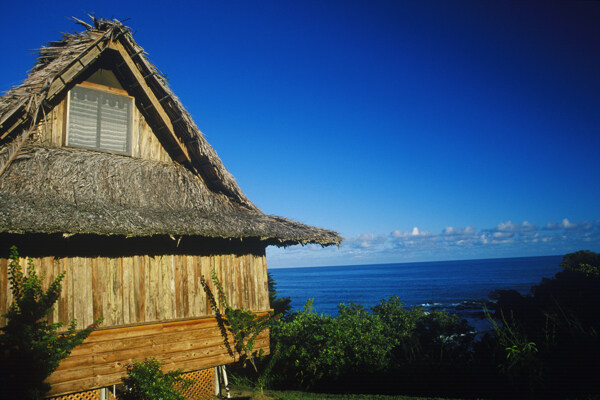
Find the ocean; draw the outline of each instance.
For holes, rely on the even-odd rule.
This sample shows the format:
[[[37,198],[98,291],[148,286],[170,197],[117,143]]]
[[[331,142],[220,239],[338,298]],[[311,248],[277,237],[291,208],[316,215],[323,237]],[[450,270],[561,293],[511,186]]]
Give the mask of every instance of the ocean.
[[[563,256],[544,256],[542,257],[528,257],[431,262],[315,267],[291,268],[275,268],[269,270],[276,283],[277,297],[288,297],[292,299],[291,305],[294,310],[301,310],[308,299],[313,298],[313,306],[319,314],[337,315],[337,304],[352,301],[363,305],[368,308],[379,303],[381,299],[387,299],[396,294],[406,306],[420,305],[427,308],[456,312],[478,330],[484,330],[489,326],[483,321],[482,304],[495,289],[514,289],[523,294],[529,293],[531,287],[539,283],[544,278],[552,278],[560,269],[559,264]]]

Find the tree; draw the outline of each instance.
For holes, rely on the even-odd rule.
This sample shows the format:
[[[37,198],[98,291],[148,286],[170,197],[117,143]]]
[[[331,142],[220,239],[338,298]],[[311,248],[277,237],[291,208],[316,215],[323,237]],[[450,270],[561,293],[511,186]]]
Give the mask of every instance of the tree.
[[[600,322],[597,316],[600,308],[600,255],[586,250],[565,255],[560,265],[564,268],[551,279],[544,279],[537,285],[532,288],[530,295],[521,295],[514,291],[499,291],[495,311],[495,317],[500,323],[496,325],[495,331],[499,349],[499,364],[510,377],[524,378],[528,373],[530,382],[521,382],[529,385],[530,389],[540,390],[557,395],[597,392],[598,387],[595,370],[595,365],[600,354]]]
[[[285,297],[281,298],[277,297],[276,282],[272,276],[272,274],[268,272],[267,274],[268,278],[268,283],[269,297],[270,307],[274,310],[273,312],[274,316],[285,317],[291,310],[291,297]]]
[[[59,367],[60,362],[70,354],[73,348],[82,343],[93,330],[101,323],[102,318],[81,331],[76,330],[77,321],[73,319],[65,332],[57,332],[66,323],[49,323],[46,318],[53,310],[54,305],[59,297],[64,273],[59,274],[46,291],[42,287],[44,274],[38,277],[32,259],[28,259],[27,277],[23,272],[19,262],[17,248],[13,246],[10,253],[9,278],[13,301],[4,317],[8,320],[6,326],[0,329],[3,333],[0,337],[0,398],[40,399],[51,388],[44,380]]]
[[[581,250],[573,253],[569,253],[564,256],[560,266],[567,270],[576,270],[580,269],[582,265],[600,266],[600,254],[598,254],[589,250]]]

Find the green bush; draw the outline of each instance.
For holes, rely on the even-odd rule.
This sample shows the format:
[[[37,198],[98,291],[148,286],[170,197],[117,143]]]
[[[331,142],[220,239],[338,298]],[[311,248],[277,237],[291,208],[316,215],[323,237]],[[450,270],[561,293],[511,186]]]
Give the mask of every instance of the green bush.
[[[24,274],[20,265],[17,249],[13,246],[10,253],[9,280],[13,297],[13,301],[4,317],[8,320],[6,326],[1,328],[0,343],[0,398],[21,398],[34,399],[43,398],[51,386],[43,381],[57,369],[61,361],[69,355],[73,348],[82,343],[91,332],[96,329],[102,318],[81,331],[76,330],[76,320],[72,321],[65,332],[57,332],[65,323],[49,323],[47,319],[60,295],[63,272],[49,285],[48,290],[43,289],[44,274],[38,276],[32,261],[28,259],[28,276]]]
[[[131,364],[127,366],[127,377],[122,378],[123,386],[117,390],[117,398],[120,400],[150,400],[154,399],[171,400],[186,400],[180,390],[191,385],[193,381],[181,376],[182,370],[179,370],[163,373],[161,369],[161,363],[154,358],[150,357],[142,362],[135,361]]]
[[[302,311],[294,313],[275,324],[271,330],[272,348],[279,349],[275,381],[282,387],[304,389],[326,388],[330,390],[357,389],[367,381],[381,390],[387,384],[386,390],[390,388],[390,382],[398,382],[400,378],[392,375],[403,374],[418,367],[419,372],[434,366],[438,371],[441,364],[455,367],[458,360],[471,354],[470,345],[473,338],[465,321],[444,312],[427,312],[421,307],[406,309],[396,295],[387,300],[383,300],[370,310],[354,303],[338,305],[338,317],[317,314],[309,300]],[[377,386],[372,383],[378,381]]]
[[[571,395],[597,392],[599,388],[596,372],[597,361],[600,356],[600,320],[597,313],[600,307],[600,255],[586,250],[565,255],[560,265],[563,269],[551,279],[544,279],[532,288],[530,295],[522,295],[515,291],[498,291],[497,302],[494,306],[496,359],[501,371],[514,391],[529,391],[536,395]]]

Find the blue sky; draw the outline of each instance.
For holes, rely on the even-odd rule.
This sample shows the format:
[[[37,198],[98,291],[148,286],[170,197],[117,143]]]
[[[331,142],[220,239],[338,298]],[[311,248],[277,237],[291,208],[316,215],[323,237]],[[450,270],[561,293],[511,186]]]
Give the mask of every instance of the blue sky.
[[[22,82],[36,55],[29,51],[78,28],[68,18],[74,16],[85,19],[87,13],[126,21],[151,61],[166,75],[171,86],[250,199],[265,212],[336,230],[347,240],[338,249],[313,246],[268,249],[269,267],[398,262],[561,254],[580,249],[600,250],[600,163],[597,159],[600,137],[600,2],[508,1],[260,1],[166,2],[66,1],[51,5],[38,1],[4,3],[0,15],[0,41],[5,59],[0,65],[0,91]]]

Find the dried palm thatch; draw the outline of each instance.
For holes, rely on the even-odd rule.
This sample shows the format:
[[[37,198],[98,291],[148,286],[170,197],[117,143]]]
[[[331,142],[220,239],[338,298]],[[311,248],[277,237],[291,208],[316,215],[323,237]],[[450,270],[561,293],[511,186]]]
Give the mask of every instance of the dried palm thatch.
[[[87,28],[81,34],[65,34],[62,39],[41,49],[38,61],[23,84],[10,90],[0,100],[0,232],[19,234],[27,233],[121,235],[136,237],[160,235],[190,235],[223,238],[256,238],[271,244],[318,243],[324,245],[339,244],[341,239],[336,232],[310,226],[283,218],[266,215],[247,199],[221,161],[159,72],[147,59],[142,48],[135,43],[129,29],[119,22],[93,18],[93,25],[78,21]],[[180,153],[187,156],[181,162],[169,164],[83,149],[42,147],[29,136],[31,129],[42,120],[45,114],[64,97],[70,88],[92,70],[93,63],[100,59],[107,43],[119,42],[143,77],[148,87],[161,102],[176,138],[167,138],[169,143],[183,143],[183,149],[173,146],[170,151],[176,156]],[[150,102],[135,94],[136,81],[130,80],[128,90],[134,92],[137,108],[152,109]],[[123,81],[128,82],[131,74],[124,65],[118,73]],[[146,118],[153,121],[151,110]]]

